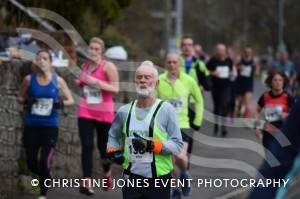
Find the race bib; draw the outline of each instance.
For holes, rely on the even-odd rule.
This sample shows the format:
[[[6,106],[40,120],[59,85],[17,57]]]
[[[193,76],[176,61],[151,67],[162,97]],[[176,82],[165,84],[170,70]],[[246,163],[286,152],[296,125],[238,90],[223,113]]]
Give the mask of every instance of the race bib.
[[[252,67],[249,65],[245,65],[242,69],[240,75],[241,73],[241,76],[247,77],[251,77],[252,71]]]
[[[230,74],[229,67],[227,66],[218,66],[216,70],[217,70],[219,74],[219,78],[220,78],[224,79],[229,78]]]
[[[84,86],[84,94],[86,97],[87,104],[99,104],[103,102],[103,100],[101,90],[96,89],[88,86]]]
[[[149,152],[141,151],[136,151],[133,146],[132,143],[132,137],[130,137],[126,139],[127,144],[128,156],[129,162],[138,163],[149,163],[153,162],[153,154]],[[148,138],[144,137],[146,138],[144,139],[150,139]]]
[[[184,102],[184,98],[182,97],[180,98],[169,99],[168,101],[171,105],[172,104],[176,111],[178,113],[183,111]]]
[[[38,98],[36,103],[33,104],[31,108],[31,114],[35,115],[44,116],[50,116],[52,112],[53,104],[53,99],[51,98]]]
[[[266,106],[264,111],[265,113],[265,118],[268,122],[272,122],[280,120],[280,117],[282,113],[282,107],[280,106]]]

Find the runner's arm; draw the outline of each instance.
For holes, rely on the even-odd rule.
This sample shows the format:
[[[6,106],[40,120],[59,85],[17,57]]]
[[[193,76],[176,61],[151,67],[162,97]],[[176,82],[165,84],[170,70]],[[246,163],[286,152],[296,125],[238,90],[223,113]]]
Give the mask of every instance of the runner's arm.
[[[219,77],[219,73],[216,68],[216,67],[213,62],[213,58],[212,58],[207,62],[206,66],[209,71],[210,71],[210,75],[215,77]]]
[[[117,94],[119,91],[119,78],[118,71],[116,67],[113,63],[109,62],[108,62],[104,69],[106,74],[108,77],[109,83],[103,82],[101,80],[100,85],[101,89],[112,92],[112,93]]]
[[[190,82],[191,88],[191,94],[195,101],[195,110],[192,111],[195,111],[195,117],[193,123],[195,126],[200,127],[202,123],[203,118],[204,106],[203,97],[201,92],[196,82],[195,82],[192,78]]]
[[[201,61],[199,61],[199,65],[200,69],[205,75],[205,76],[209,76],[210,74],[210,72],[207,67],[205,63]]]
[[[262,110],[262,107],[259,105],[258,104],[254,114],[254,118],[257,120],[260,120],[260,114]]]
[[[254,122],[254,127],[256,135],[259,136],[261,133],[261,129],[262,131],[261,127],[260,114],[262,110],[262,107],[259,105],[258,104],[254,114],[255,121]]]
[[[257,107],[254,114],[254,118],[257,120],[261,119],[260,118],[260,114],[262,110],[265,105],[264,99],[264,95],[261,95],[259,99],[258,98]]]
[[[261,71],[261,67],[259,62],[257,58],[254,58],[255,75],[258,76],[259,76]]]
[[[63,95],[63,96],[67,99],[63,100],[64,105],[66,106],[70,106],[74,104],[74,100],[72,96],[71,92],[66,83],[64,79],[60,77],[58,77],[58,85],[61,90]]]
[[[294,67],[293,68],[293,72],[291,77],[290,80],[289,84],[290,84],[292,87],[297,79],[297,73]]]
[[[78,75],[78,76],[75,74],[78,79],[75,79],[74,81],[75,85],[79,87],[83,87],[85,83],[85,82],[82,81],[83,66],[82,64],[80,68],[81,68],[81,74]]]
[[[108,62],[105,66],[104,69],[105,73],[108,78],[108,83],[101,80],[95,78],[89,75],[86,75],[86,83],[91,86],[95,88],[103,90],[116,94],[119,92],[119,79],[118,72],[116,66],[112,63]]]
[[[177,115],[172,105],[168,103],[164,103],[164,106],[162,110],[161,108],[160,115],[161,117],[157,119],[161,119],[160,121],[164,119],[166,120],[166,128],[165,128],[168,135],[168,136],[167,140],[162,143],[163,144],[161,154],[173,154],[177,155],[182,151],[183,145],[182,137],[178,122]]]
[[[22,84],[17,97],[18,102],[23,103],[24,103],[26,94],[30,84],[31,76],[32,75],[27,75],[23,80]]]
[[[108,135],[107,151],[110,151],[111,149],[118,150],[122,150],[121,146],[122,140],[122,133],[123,125],[125,114],[126,113],[124,109],[125,108],[120,108],[118,112],[117,112],[113,122],[110,128]]]

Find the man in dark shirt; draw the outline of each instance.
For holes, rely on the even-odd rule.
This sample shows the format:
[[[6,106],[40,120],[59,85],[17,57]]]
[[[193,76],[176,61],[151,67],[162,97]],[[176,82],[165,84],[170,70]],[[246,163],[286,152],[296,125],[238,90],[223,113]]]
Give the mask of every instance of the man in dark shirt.
[[[207,66],[208,70],[209,70],[212,77],[212,95],[214,107],[214,113],[216,117],[214,132],[215,137],[218,133],[219,127],[219,116],[221,116],[221,130],[222,136],[227,136],[227,131],[225,125],[225,117],[227,116],[230,97],[230,79],[233,65],[233,61],[229,58],[227,54],[226,47],[224,44],[218,44],[216,47],[216,52],[214,56],[208,61]]]

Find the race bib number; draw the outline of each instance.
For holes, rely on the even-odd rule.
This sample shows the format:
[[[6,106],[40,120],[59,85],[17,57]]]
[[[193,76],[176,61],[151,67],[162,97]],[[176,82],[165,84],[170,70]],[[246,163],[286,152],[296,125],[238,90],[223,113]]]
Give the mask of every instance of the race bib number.
[[[87,104],[99,104],[103,102],[101,90],[100,90],[86,86],[84,88],[84,93],[86,97]]]
[[[240,74],[242,75],[240,76],[247,77],[251,77],[252,69],[252,67],[248,65],[248,66],[245,65],[242,69]]]
[[[230,74],[229,67],[227,66],[218,66],[216,70],[217,70],[219,74],[219,78],[220,78],[224,79],[229,78]]]
[[[143,151],[136,151],[133,146],[132,143],[132,138],[130,137],[126,139],[127,141],[128,150],[128,154],[129,162],[138,163],[149,163],[153,162],[153,154],[149,152]],[[150,138],[145,138],[148,139]]]
[[[50,116],[52,112],[53,104],[53,99],[51,98],[38,98],[36,103],[33,104],[31,108],[31,114],[35,115],[44,116]]]
[[[280,120],[280,117],[282,113],[282,107],[280,106],[269,106],[265,107],[265,118],[268,122],[272,122]]]
[[[177,113],[181,112],[183,111],[184,101],[183,96],[182,98],[178,98],[170,99],[168,101],[175,109]]]

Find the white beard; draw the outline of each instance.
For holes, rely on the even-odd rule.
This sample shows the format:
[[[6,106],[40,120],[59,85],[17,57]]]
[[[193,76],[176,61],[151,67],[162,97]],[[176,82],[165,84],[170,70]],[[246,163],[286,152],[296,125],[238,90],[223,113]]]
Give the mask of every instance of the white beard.
[[[150,87],[146,88],[140,88],[140,87],[136,85],[136,91],[139,96],[144,97],[148,97],[152,95],[155,91],[155,86]]]

